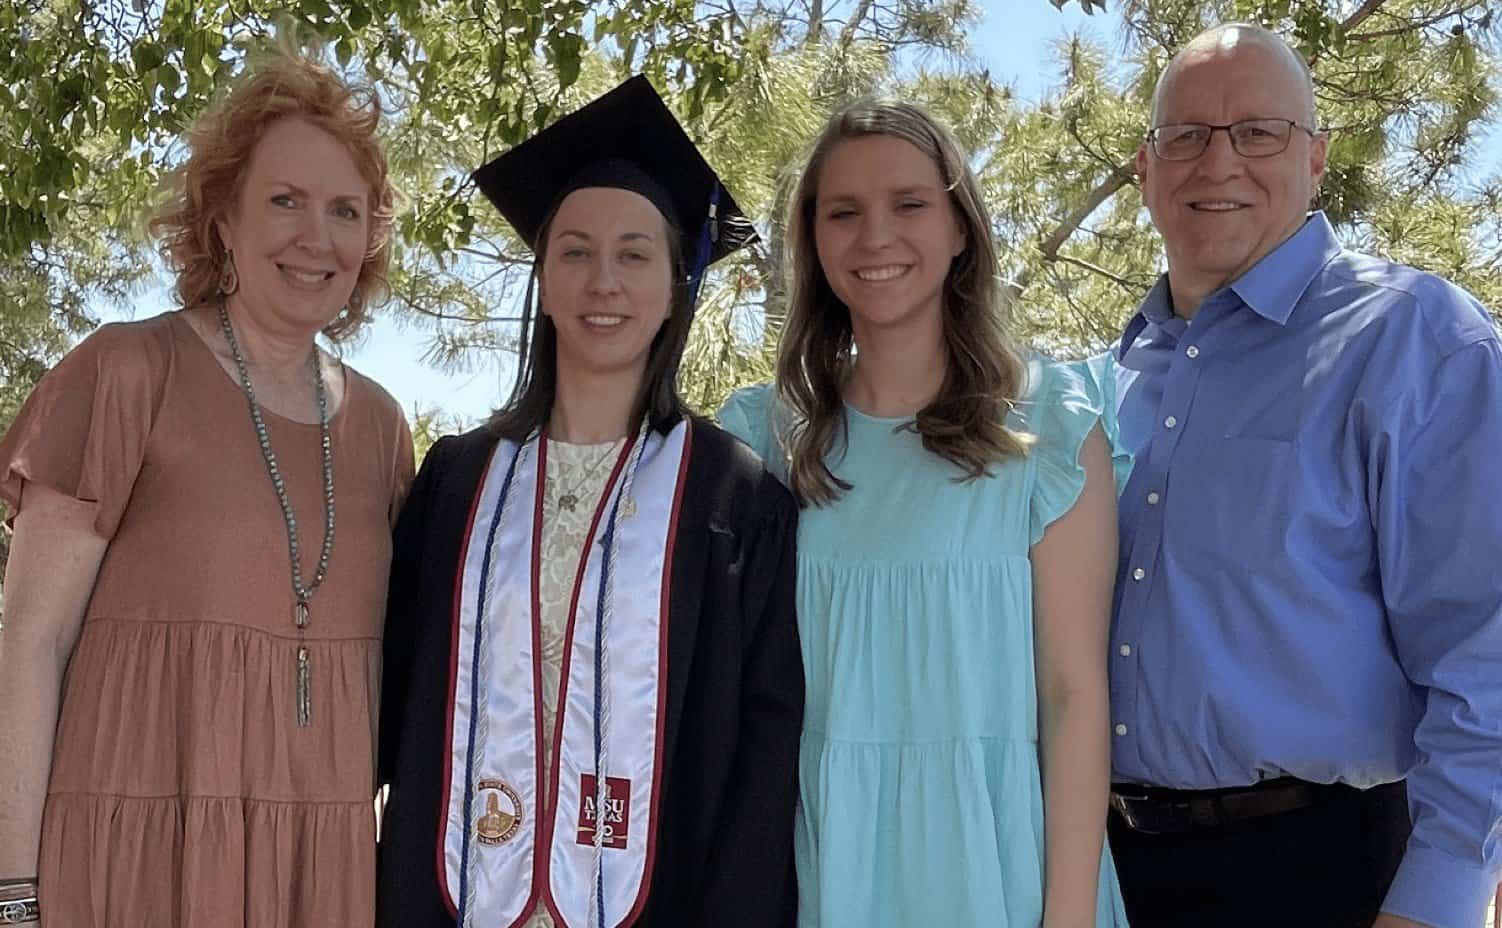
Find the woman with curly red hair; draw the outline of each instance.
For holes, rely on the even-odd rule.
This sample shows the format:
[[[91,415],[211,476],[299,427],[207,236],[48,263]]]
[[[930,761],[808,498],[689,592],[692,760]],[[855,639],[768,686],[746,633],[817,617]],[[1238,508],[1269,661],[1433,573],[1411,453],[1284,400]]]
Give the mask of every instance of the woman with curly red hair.
[[[391,521],[411,477],[412,445],[401,409],[383,390],[316,346],[319,332],[334,341],[355,329],[382,288],[389,259],[393,196],[380,143],[378,101],[306,58],[283,54],[255,68],[193,128],[171,200],[152,225],[175,277],[178,310],[137,322],[105,326],[73,350],[42,380],[0,445],[0,495],[16,514],[0,658],[0,881],[22,889],[17,917],[70,928],[137,925],[358,926],[373,922],[375,830],[373,807],[375,716]]]

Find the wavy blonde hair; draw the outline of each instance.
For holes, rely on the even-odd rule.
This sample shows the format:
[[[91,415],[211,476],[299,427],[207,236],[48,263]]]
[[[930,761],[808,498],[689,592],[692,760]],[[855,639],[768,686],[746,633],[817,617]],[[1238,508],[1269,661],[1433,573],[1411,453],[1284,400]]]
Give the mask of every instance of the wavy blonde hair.
[[[777,393],[793,415],[784,443],[792,489],[802,504],[826,505],[852,486],[833,475],[826,462],[837,437],[845,438],[843,387],[850,372],[854,339],[849,309],[835,295],[818,260],[814,226],[820,173],[831,151],[845,140],[888,135],[912,144],[934,162],[966,234],[966,247],[951,263],[943,288],[943,341],[947,371],[937,395],[905,427],[918,432],[925,449],[957,465],[964,481],[988,476],[991,466],[1026,454],[1033,438],[1006,426],[1006,413],[1021,395],[1026,365],[1005,331],[997,270],[997,254],[976,179],[952,134],[923,109],[910,103],[858,102],[833,116],[815,142],[788,209],[785,263],[788,269],[789,309],[777,356]]]
[[[349,334],[365,320],[369,305],[386,297],[396,192],[389,182],[386,155],[377,135],[382,110],[374,88],[351,84],[320,63],[300,53],[279,49],[250,67],[225,97],[205,113],[186,134],[190,157],[170,176],[167,201],[149,224],[150,233],[160,239],[160,253],[176,276],[174,292],[180,306],[191,307],[219,300],[219,278],[228,254],[214,226],[236,203],[255,146],[272,123],[285,118],[301,118],[329,133],[346,146],[370,191],[369,242],[357,281],[346,308],[323,331],[332,340]]]

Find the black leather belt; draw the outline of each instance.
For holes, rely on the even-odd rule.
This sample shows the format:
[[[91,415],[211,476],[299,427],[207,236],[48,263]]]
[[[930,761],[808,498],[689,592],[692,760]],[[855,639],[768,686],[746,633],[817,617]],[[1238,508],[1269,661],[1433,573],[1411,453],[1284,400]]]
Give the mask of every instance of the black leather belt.
[[[1148,834],[1172,834],[1224,826],[1261,817],[1292,811],[1314,805],[1319,800],[1320,790],[1328,788],[1294,779],[1283,778],[1264,782],[1246,788],[1197,791],[1114,785],[1110,797],[1110,806],[1132,830]]]

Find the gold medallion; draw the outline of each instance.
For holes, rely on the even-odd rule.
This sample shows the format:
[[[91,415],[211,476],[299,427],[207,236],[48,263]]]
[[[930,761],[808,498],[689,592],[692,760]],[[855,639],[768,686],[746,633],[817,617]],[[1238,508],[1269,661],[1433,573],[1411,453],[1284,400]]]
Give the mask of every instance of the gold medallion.
[[[485,811],[478,819],[476,825],[477,840],[484,846],[498,846],[511,840],[520,829],[523,818],[523,810],[520,797],[510,785],[498,779],[481,779],[477,785],[477,791],[485,799]]]

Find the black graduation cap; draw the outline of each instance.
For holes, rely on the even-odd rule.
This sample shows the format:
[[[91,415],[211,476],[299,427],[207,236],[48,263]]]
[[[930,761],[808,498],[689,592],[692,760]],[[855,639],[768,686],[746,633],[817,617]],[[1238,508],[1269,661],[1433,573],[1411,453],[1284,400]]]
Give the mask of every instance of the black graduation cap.
[[[691,292],[695,293],[705,267],[758,238],[755,231],[720,180],[647,79],[639,74],[479,168],[472,174],[478,187],[511,224],[519,236],[534,250],[540,226],[558,202],[573,191],[590,186],[627,189],[648,198],[683,235],[683,253],[690,266]]]

